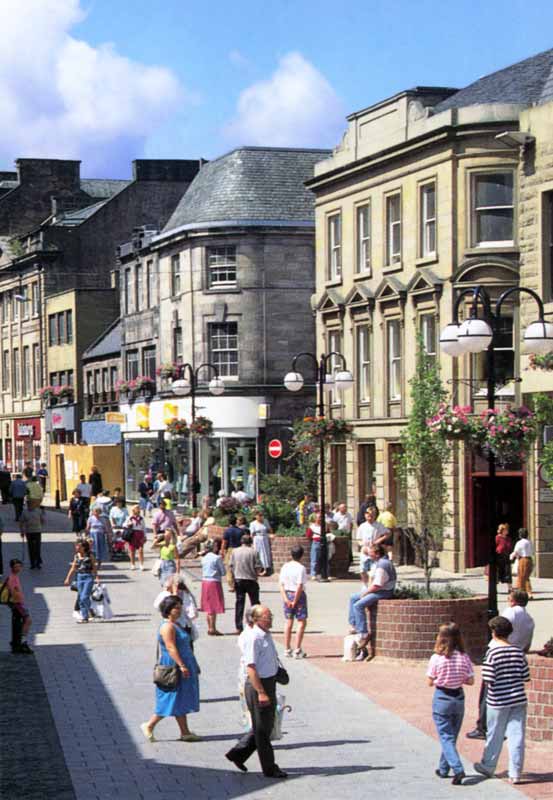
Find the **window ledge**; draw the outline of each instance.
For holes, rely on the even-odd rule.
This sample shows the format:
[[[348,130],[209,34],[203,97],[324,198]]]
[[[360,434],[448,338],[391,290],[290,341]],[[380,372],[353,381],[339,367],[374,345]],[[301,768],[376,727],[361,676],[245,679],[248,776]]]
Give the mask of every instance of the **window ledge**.
[[[435,253],[416,259],[415,264],[417,267],[421,267],[426,266],[430,264],[433,264],[439,261],[438,253]]]
[[[497,254],[502,253],[517,254],[519,253],[519,249],[518,245],[511,244],[513,245],[505,244],[507,245],[477,246],[473,246],[464,250],[465,255],[474,256],[485,254]]]
[[[342,285],[343,281],[341,277],[340,278],[336,278],[331,280],[327,280],[324,285],[326,286],[324,287],[330,287]]]
[[[369,279],[373,277],[373,275],[372,270],[370,271],[363,272],[359,273],[356,273],[353,277],[353,281],[357,282],[360,281]]]
[[[237,294],[242,292],[242,289],[235,285],[230,286],[210,287],[203,290],[203,294]]]
[[[383,273],[390,273],[397,272],[403,270],[403,263],[402,261],[389,265],[385,265],[382,270]]]

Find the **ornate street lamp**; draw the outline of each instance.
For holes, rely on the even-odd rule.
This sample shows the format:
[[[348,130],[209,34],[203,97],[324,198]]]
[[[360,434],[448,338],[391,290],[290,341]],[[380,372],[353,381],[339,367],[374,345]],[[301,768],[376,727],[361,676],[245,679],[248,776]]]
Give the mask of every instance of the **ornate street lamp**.
[[[453,321],[441,332],[440,343],[442,351],[454,357],[470,353],[486,352],[487,400],[488,408],[493,409],[495,404],[496,379],[493,339],[502,319],[501,312],[504,302],[513,295],[528,294],[537,302],[539,316],[537,321],[530,324],[526,329],[523,338],[525,352],[534,353],[544,353],[553,349],[553,324],[545,321],[543,301],[534,290],[524,287],[512,287],[502,292],[492,309],[492,300],[486,288],[480,285],[461,291],[454,302]],[[498,522],[497,517],[496,456],[490,447],[487,452],[489,485],[488,494],[489,560],[488,583],[488,613],[490,618],[497,615],[497,577],[495,535]],[[469,318],[459,325],[459,312],[460,304],[467,295],[473,295]],[[479,304],[482,308],[482,317],[477,316]]]
[[[309,358],[315,367],[318,394],[317,403],[319,417],[325,417],[324,391],[336,390],[341,391],[351,388],[354,383],[353,375],[349,372],[344,356],[336,352],[321,355],[318,360],[316,355],[308,352],[302,352],[293,358],[291,372],[287,373],[284,379],[284,385],[290,391],[299,391],[304,385],[303,376],[295,369],[299,358]],[[321,516],[321,557],[320,574],[323,581],[328,581],[328,554],[326,534],[325,451],[325,442],[322,437],[320,441],[319,460],[320,486],[319,501]],[[334,374],[327,371],[328,365],[334,356],[341,361],[342,370]]]
[[[206,368],[213,376],[208,384],[208,389],[211,394],[218,396],[224,393],[225,389],[223,380],[219,377],[218,368],[209,362],[204,362],[195,369],[190,363],[185,363],[178,366],[177,378],[171,382],[171,389],[176,396],[191,396],[191,407],[192,423],[196,422],[196,404],[195,400],[199,382],[199,372]],[[197,507],[198,482],[197,477],[197,459],[196,442],[192,436],[191,449],[192,458],[191,481],[191,496],[193,509]]]

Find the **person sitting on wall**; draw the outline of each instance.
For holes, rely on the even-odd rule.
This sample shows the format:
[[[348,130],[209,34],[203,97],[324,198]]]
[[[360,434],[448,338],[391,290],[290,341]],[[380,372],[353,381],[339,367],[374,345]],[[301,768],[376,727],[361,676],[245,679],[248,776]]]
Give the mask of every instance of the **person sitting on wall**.
[[[393,595],[397,579],[395,567],[387,556],[387,548],[381,544],[372,544],[369,549],[369,556],[374,566],[374,571],[367,587],[360,592],[351,595],[349,605],[349,622],[352,627],[351,633],[360,634],[362,638],[358,646],[366,646],[369,636],[366,610],[377,604],[380,599],[391,599]]]

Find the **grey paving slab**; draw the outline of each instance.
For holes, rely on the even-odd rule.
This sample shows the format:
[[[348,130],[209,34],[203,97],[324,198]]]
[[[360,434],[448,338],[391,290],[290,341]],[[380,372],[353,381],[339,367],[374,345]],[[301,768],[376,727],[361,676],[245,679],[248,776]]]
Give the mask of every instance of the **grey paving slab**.
[[[277,761],[291,775],[287,782],[270,781],[261,775],[256,757],[251,757],[247,776],[231,768],[223,755],[241,733],[236,682],[238,655],[235,637],[207,638],[202,621],[196,655],[202,667],[200,714],[190,716],[190,727],[205,738],[200,744],[179,743],[175,720],[164,720],[155,731],[160,741],[151,745],[143,737],[138,726],[152,714],[154,695],[151,676],[155,655],[155,636],[159,621],[151,605],[159,584],[149,573],[131,572],[128,563],[109,565],[102,577],[110,587],[115,614],[113,622],[76,626],[70,618],[74,595],[60,585],[70,556],[71,536],[51,533],[46,544],[46,569],[23,577],[35,623],[37,661],[77,800],[131,800],[188,797],[198,800],[229,798],[288,798],[293,795],[356,800],[370,790],[390,800],[418,800],[424,795],[435,800],[461,794],[480,800],[520,799],[521,793],[501,781],[482,782],[475,777],[471,786],[457,788],[433,776],[439,749],[437,742],[360,694],[305,662],[290,662],[291,684],[283,691],[292,708],[284,724],[285,737],[276,745]],[[226,596],[230,609],[221,620],[222,631],[232,631],[233,598]],[[0,642],[7,642],[6,619],[0,619]],[[7,536],[6,550],[19,546]],[[199,588],[192,575],[190,581],[196,593]]]

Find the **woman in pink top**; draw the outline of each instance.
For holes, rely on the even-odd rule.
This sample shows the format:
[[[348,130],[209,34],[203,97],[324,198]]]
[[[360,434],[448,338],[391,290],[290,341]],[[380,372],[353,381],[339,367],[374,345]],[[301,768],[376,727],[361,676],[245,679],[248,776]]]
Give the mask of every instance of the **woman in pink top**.
[[[430,659],[427,671],[428,686],[435,686],[432,708],[432,714],[442,749],[438,768],[435,774],[442,778],[448,778],[450,769],[454,772],[452,784],[460,785],[465,777],[465,772],[456,747],[456,743],[464,715],[464,699],[463,684],[473,685],[474,675],[472,664],[465,650],[460,629],[455,623],[440,625],[437,637],[434,652]]]

